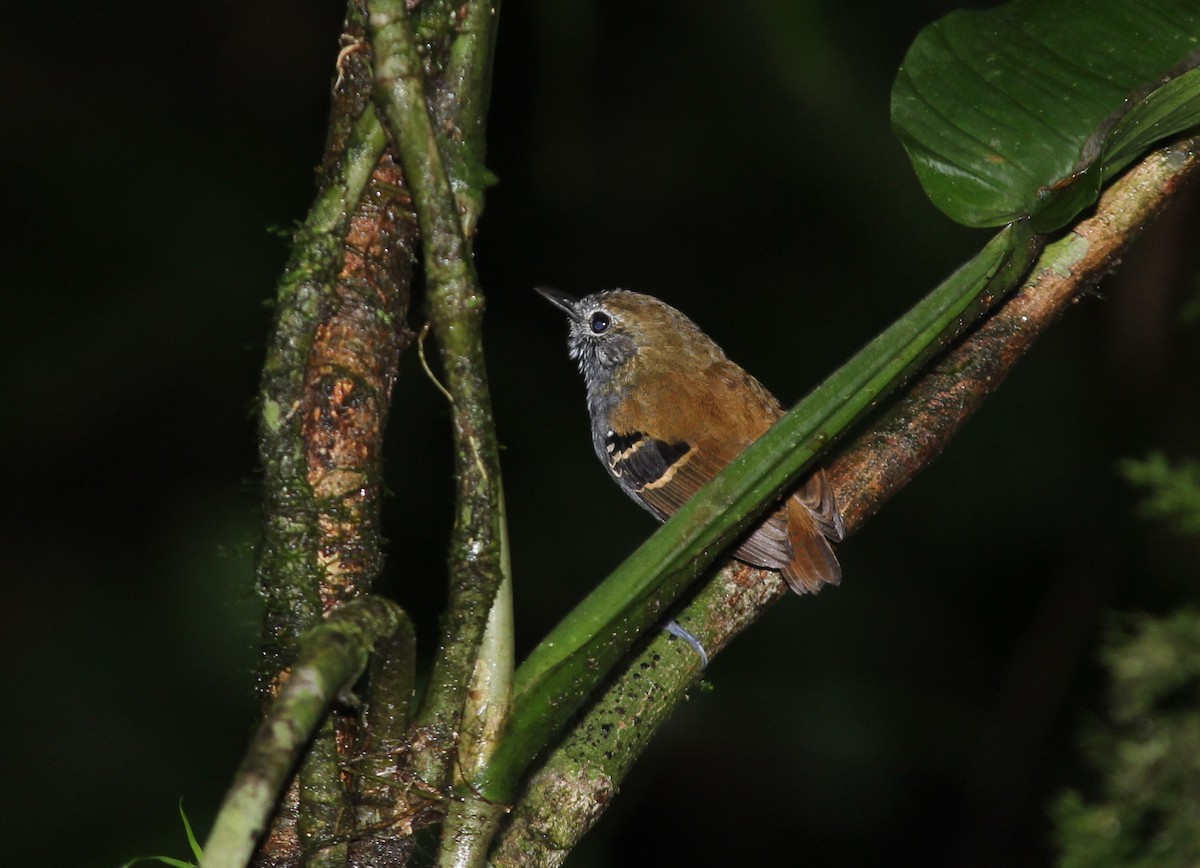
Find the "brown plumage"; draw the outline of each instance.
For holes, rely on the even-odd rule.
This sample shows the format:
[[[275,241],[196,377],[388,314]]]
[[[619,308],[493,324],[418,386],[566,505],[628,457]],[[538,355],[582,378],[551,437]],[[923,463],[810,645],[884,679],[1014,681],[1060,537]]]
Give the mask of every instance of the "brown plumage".
[[[614,479],[633,499],[664,521],[702,486],[783,415],[781,405],[767,389],[734,362],[685,315],[651,296],[620,290],[591,295],[577,301],[556,290],[538,288],[541,293],[570,317],[569,347],[586,380],[595,451]],[[840,541],[844,534],[841,516],[822,471],[817,470],[772,514],[737,546],[733,556],[750,564],[780,571],[796,593],[818,590],[822,584],[840,581],[840,568],[828,540]]]

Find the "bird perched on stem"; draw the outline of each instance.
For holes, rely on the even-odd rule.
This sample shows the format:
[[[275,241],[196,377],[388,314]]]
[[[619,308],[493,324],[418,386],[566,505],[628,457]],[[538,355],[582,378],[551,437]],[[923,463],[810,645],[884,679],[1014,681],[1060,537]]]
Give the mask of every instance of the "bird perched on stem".
[[[684,314],[651,296],[624,290],[605,291],[578,299],[553,288],[537,287],[537,291],[569,316],[569,349],[585,380],[595,451],[621,489],[662,521],[669,517],[700,488],[778,420],[783,411],[778,401],[761,383],[735,363]],[[833,493],[819,468],[733,550],[733,556],[749,564],[779,571],[797,594],[840,582],[841,570],[829,543],[842,541],[845,529]]]

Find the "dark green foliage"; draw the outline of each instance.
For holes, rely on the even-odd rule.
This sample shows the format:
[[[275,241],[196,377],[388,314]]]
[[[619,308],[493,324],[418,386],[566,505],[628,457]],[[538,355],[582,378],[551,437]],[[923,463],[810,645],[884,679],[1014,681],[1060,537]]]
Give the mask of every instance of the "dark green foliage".
[[[1099,655],[1111,679],[1106,721],[1086,727],[1081,740],[1090,763],[1101,775],[1098,800],[1089,803],[1079,792],[1069,791],[1060,797],[1054,809],[1062,855],[1060,864],[1069,868],[1100,868],[1104,866],[1191,866],[1200,862],[1200,706],[1200,611],[1188,607],[1165,617],[1128,615],[1115,618]],[[1171,521],[1181,533],[1200,533],[1200,464],[1192,460],[1172,469],[1164,455],[1154,452],[1145,459],[1122,461],[1121,470],[1131,483],[1150,490],[1140,509],[1145,516]]]
[[[897,76],[892,96],[892,122],[930,199],[953,219],[972,226],[992,226],[1031,216],[1035,230],[1047,233],[1063,226],[1094,202],[1104,184],[1154,143],[1194,126],[1200,118],[1200,77],[1194,68],[1200,60],[1193,36],[1200,21],[1200,5],[1193,0],[1017,0],[989,10],[957,10],[922,31],[912,45]]]
[[[1138,511],[1148,519],[1168,521],[1181,535],[1200,535],[1200,461],[1187,460],[1174,467],[1162,452],[1153,451],[1143,459],[1126,459],[1119,464],[1121,472],[1131,484],[1149,490]]]

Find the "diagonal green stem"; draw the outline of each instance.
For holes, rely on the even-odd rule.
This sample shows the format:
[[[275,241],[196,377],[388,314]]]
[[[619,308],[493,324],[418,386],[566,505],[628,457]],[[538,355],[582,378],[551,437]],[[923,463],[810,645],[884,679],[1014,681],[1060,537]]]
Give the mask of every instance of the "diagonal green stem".
[[[512,718],[503,744],[486,773],[476,780],[476,788],[492,801],[509,801],[524,768],[582,703],[620,657],[713,558],[809,466],[821,449],[902,382],[920,363],[945,346],[1019,281],[1041,246],[1023,224],[1015,224],[999,233],[980,253],[817,388],[689,502],[558,625],[517,670]]]

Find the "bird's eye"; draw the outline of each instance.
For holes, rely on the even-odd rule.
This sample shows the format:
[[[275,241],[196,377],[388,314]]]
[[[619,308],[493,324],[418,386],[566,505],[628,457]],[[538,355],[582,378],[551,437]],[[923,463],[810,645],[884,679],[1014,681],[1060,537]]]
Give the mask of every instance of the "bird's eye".
[[[606,313],[602,311],[596,311],[591,315],[590,324],[591,329],[594,334],[602,334],[608,330],[612,321],[610,316]]]

